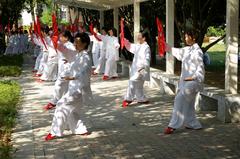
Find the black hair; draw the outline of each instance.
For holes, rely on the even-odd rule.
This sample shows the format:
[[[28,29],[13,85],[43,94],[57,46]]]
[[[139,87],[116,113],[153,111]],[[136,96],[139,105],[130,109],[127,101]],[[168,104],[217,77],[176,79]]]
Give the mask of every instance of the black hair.
[[[85,44],[86,44],[85,49],[88,49],[88,47],[90,44],[90,39],[88,34],[83,32],[84,33],[77,33],[75,37],[75,39],[78,38],[80,38],[81,42]]]
[[[49,34],[49,32],[50,30],[48,26],[44,27],[44,31],[43,29],[44,33],[46,33],[48,36]]]
[[[65,30],[62,35],[64,37],[68,38],[69,41],[73,43],[74,42],[71,32],[67,30]]]
[[[198,38],[198,31],[195,29],[188,29],[183,33],[189,36],[193,39],[195,39],[196,42]]]
[[[102,31],[103,29],[107,34],[108,29],[107,31],[107,27],[102,27]]]
[[[140,31],[141,35],[142,33],[142,38],[145,38],[145,40],[148,44],[150,40],[149,32],[148,32],[144,30],[145,31]]]
[[[109,29],[109,31],[112,30],[113,32],[113,36],[117,37],[117,30],[113,27]]]

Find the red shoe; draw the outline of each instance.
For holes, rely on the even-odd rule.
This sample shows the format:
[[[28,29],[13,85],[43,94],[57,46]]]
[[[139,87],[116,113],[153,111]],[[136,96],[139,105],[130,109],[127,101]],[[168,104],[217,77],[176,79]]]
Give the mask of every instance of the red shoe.
[[[41,77],[43,75],[41,74],[36,74],[32,77]]]
[[[38,70],[33,70],[32,73],[36,73],[37,71]]]
[[[48,104],[44,106],[44,110],[50,110],[56,107],[57,106],[51,103],[48,103]]]
[[[108,80],[109,78],[109,76],[105,76],[105,74],[102,79],[104,80]]]
[[[172,134],[173,133],[175,129],[171,128],[172,127],[168,127],[164,130],[164,134]]]
[[[138,104],[149,104],[151,102],[149,101],[146,101],[142,102],[138,102]]]
[[[45,141],[47,141],[52,140],[56,138],[56,136],[54,136],[50,133],[45,137]]]
[[[131,101],[124,100],[122,103],[122,107],[125,108],[130,105],[128,104],[131,104],[133,102]]]

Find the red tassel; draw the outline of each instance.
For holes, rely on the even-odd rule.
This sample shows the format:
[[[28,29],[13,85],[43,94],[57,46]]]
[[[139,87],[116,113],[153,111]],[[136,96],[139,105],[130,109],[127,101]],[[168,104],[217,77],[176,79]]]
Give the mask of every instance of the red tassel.
[[[158,51],[160,56],[163,57],[165,54],[165,46],[166,48],[165,43],[165,39],[164,32],[163,28],[162,23],[159,19],[160,18],[156,17],[156,21],[158,30]]]
[[[93,27],[94,29],[94,27],[92,22],[89,27],[90,32],[93,36],[94,34],[94,37],[99,41],[103,41],[98,37],[96,31],[95,33]]]
[[[43,44],[47,51],[47,47],[41,32],[41,26],[40,21],[38,16],[37,19],[37,29],[41,40]]]
[[[52,41],[54,46],[55,50],[57,50],[58,42],[58,37],[59,39],[58,34],[58,27],[56,17],[56,16],[53,12],[52,17],[52,22],[53,34],[51,38]]]
[[[125,39],[124,34],[124,18],[121,19],[121,25],[120,23],[121,27],[121,34],[120,32],[121,40],[121,49],[125,48],[124,47],[124,37]]]

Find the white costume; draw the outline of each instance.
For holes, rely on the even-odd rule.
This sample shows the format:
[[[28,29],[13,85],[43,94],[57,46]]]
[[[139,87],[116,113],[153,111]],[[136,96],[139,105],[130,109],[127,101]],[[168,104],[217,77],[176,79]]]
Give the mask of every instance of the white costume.
[[[82,134],[87,133],[87,129],[86,127],[80,119],[80,109],[83,104],[85,99],[84,96],[91,96],[91,89],[89,90],[90,86],[91,64],[91,60],[89,56],[85,50],[76,55],[75,59],[71,62],[71,72],[70,77],[74,77],[76,79],[74,80],[70,80],[69,83],[68,91],[60,100],[57,104],[57,106],[54,115],[51,130],[51,134],[59,137],[63,135],[63,132],[65,128],[69,128],[73,134]],[[85,93],[83,92],[88,92],[87,94],[83,95]]]
[[[26,45],[25,39],[25,35],[23,34],[19,34],[19,52],[18,50],[19,54],[21,54],[25,52],[25,46],[26,48],[25,44]]]
[[[97,39],[96,38],[93,34],[92,36],[91,34],[90,39],[93,43],[92,48],[92,55],[94,68],[95,68],[97,67],[99,63],[99,59],[100,55],[102,42]]]
[[[68,87],[68,84],[70,82],[62,78],[68,76],[69,76],[70,72],[70,64],[66,58],[65,56],[64,58],[64,53],[62,53],[59,49],[58,52],[58,75],[57,79],[55,83],[53,97],[51,100],[51,103],[55,105],[57,104],[57,103],[67,91]],[[67,49],[75,51],[75,47],[74,46],[71,42],[66,42],[68,43],[63,44]]]
[[[179,83],[178,92],[175,98],[173,111],[171,120],[168,126],[175,129],[179,128],[184,125],[185,126],[189,128],[197,129],[202,128],[200,122],[196,119],[194,106],[197,93],[203,88],[204,76],[205,73],[203,61],[203,55],[202,51],[198,45],[199,44],[195,44],[192,46],[190,46],[182,48],[183,49],[172,48],[172,53],[178,60],[182,61],[182,70]],[[184,79],[189,77],[191,77],[195,80],[191,81],[184,81]]]
[[[41,53],[39,53],[43,55],[40,55],[41,57],[39,64],[39,66],[38,70],[36,74],[43,74],[44,68],[45,67],[47,67],[48,53],[47,46],[45,48],[45,46],[41,40],[40,38],[38,41],[35,41],[35,44],[40,46],[41,48]],[[44,39],[43,39],[46,45],[48,44],[46,44],[46,40]]]
[[[41,80],[50,81],[55,81],[57,79],[57,75],[58,67],[57,68],[58,59],[56,50],[55,50],[51,39],[49,38],[51,37],[46,37],[46,44],[48,47],[48,58],[47,63],[45,68],[44,66],[44,70],[42,76],[40,78]]]
[[[15,54],[18,54],[19,52],[19,35],[17,34],[16,33],[13,37],[13,52],[11,53]]]
[[[106,57],[106,51],[107,43],[108,35],[101,35],[99,38],[102,40],[101,45],[101,50],[100,55],[99,62],[95,71],[94,72],[99,74],[100,73],[104,73],[105,69]]]
[[[119,49],[120,45],[118,41],[118,38],[113,36],[108,36],[107,40],[106,53],[106,59],[107,59],[106,63],[104,76],[113,77],[118,77],[117,70],[117,62],[119,59]]]
[[[135,99],[139,102],[146,102],[147,100],[144,94],[143,87],[145,81],[149,81],[150,79],[150,66],[151,54],[149,45],[145,42],[142,44],[132,44],[125,40],[125,45],[127,49],[128,50],[132,53],[134,54],[134,58],[132,64],[130,72],[130,78],[126,95],[124,100],[131,101],[132,101]]]
[[[9,42],[7,47],[5,51],[5,55],[9,55],[13,54],[14,42],[14,35],[11,35],[9,38]]]

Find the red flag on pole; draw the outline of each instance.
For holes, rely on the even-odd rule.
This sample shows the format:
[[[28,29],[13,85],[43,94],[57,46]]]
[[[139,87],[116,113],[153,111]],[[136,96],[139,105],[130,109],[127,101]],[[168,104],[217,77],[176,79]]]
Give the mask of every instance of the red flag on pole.
[[[40,21],[38,16],[37,19],[37,29],[41,40],[43,44],[47,51],[47,47],[41,32],[41,26]]]
[[[156,17],[156,21],[158,30],[158,51],[160,56],[163,57],[165,54],[165,46],[166,48],[165,43],[165,39],[163,27],[162,22],[158,19],[160,18]]]
[[[58,26],[55,13],[53,13],[52,16],[52,22],[53,34],[51,38],[52,41],[54,46],[55,50],[57,49],[58,41]]]
[[[38,31],[36,22],[34,20],[34,31],[37,37],[38,37]]]
[[[121,25],[120,23],[121,27],[121,31],[120,35],[121,41],[121,49],[125,48],[124,47],[124,37],[125,39],[124,34],[124,18],[121,19]]]

